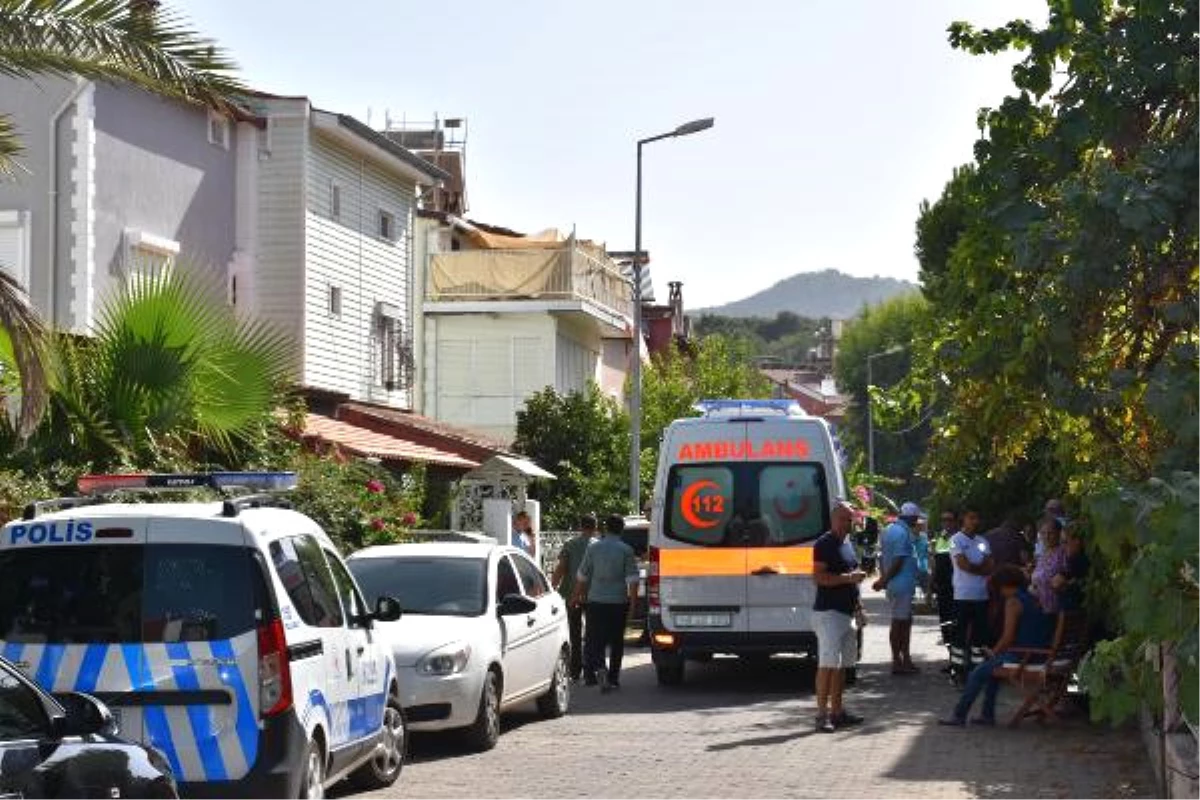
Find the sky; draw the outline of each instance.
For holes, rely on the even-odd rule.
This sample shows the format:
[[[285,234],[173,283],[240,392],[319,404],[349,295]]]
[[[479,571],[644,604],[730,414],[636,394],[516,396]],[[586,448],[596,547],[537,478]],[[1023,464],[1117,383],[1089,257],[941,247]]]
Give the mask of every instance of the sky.
[[[643,147],[643,238],[660,302],[668,280],[683,280],[685,305],[693,309],[741,299],[794,274],[833,268],[857,276],[885,276],[917,281],[913,231],[921,200],[937,198],[955,166],[971,160],[978,108],[997,105],[1010,90],[1013,55],[973,56],[950,49],[945,29],[957,19],[987,28],[1018,17],[1044,22],[1045,0],[747,0],[737,3],[702,0],[596,0],[592,2],[463,0],[358,0],[324,4],[309,0],[177,0],[167,3],[231,53],[248,85],[267,92],[308,96],[314,104],[383,127],[385,117],[401,120],[465,117],[469,218],[526,232],[555,228],[626,251],[634,248],[636,141],[697,118],[715,117],[713,129]]]

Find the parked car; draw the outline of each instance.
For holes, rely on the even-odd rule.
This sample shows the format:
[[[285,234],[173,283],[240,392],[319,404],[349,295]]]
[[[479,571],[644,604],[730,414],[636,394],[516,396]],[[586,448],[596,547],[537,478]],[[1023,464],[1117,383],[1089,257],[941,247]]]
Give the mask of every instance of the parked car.
[[[631,516],[625,518],[625,528],[621,538],[632,548],[637,558],[640,578],[638,600],[631,616],[631,623],[642,630],[642,639],[648,641],[648,630],[646,626],[648,615],[647,579],[650,523],[645,516]]]
[[[377,627],[391,648],[396,664],[405,716],[412,731],[460,729],[467,744],[478,751],[493,748],[499,736],[501,711],[532,699],[547,719],[566,714],[571,696],[568,669],[570,651],[565,602],[550,586],[542,570],[518,548],[499,544],[447,542],[376,546],[357,551],[347,561],[368,599],[388,595],[396,597],[403,611],[400,620]]]
[[[218,473],[193,475],[85,475],[78,488],[87,496],[38,502],[0,530],[0,652],[51,691],[93,693],[111,707],[126,735],[162,751],[183,794],[247,797],[317,796],[347,776],[366,789],[387,788],[401,773],[407,736],[391,654],[371,629],[381,621],[397,619],[398,604],[382,596],[368,609],[333,543],[317,523],[267,493],[210,502],[105,503],[105,492],[189,487],[283,489],[295,484],[295,473]]]
[[[85,797],[178,798],[175,781],[166,758],[157,750],[120,738],[114,716],[103,703],[88,695],[70,692],[57,699],[23,674],[12,662],[0,656],[0,797]]]

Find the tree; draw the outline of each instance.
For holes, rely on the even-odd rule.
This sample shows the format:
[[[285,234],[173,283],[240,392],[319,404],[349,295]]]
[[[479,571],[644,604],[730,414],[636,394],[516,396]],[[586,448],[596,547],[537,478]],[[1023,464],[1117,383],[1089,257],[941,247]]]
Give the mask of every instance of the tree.
[[[273,414],[287,399],[293,348],[284,336],[262,323],[238,318],[217,287],[176,265],[159,276],[129,282],[101,310],[94,337],[54,336],[50,350],[49,410],[25,448],[9,456],[23,465],[61,461],[89,463],[96,469],[124,466],[170,468],[174,463],[238,462],[240,450],[278,426]],[[0,429],[15,446],[15,431],[0,422]]]
[[[628,512],[629,421],[627,413],[611,398],[603,394],[597,385],[591,382],[586,389],[561,396],[550,386],[531,396],[517,413],[517,433],[513,448],[556,475],[556,480],[539,482],[531,493],[543,503],[543,517],[548,528],[573,529],[582,513],[591,512],[599,514]]]
[[[1147,648],[1170,641],[1182,672],[1180,690],[1186,715],[1197,721],[1197,574],[1196,508],[1198,285],[1197,3],[1193,0],[1160,0],[1150,3],[1051,0],[1048,24],[1040,29],[1023,20],[982,32],[958,22],[949,30],[952,46],[977,54],[1019,48],[1027,53],[1013,71],[1015,94],[978,116],[982,132],[973,164],[957,173],[939,200],[922,208],[917,237],[925,292],[938,318],[917,343],[912,375],[899,392],[946,407],[935,423],[926,470],[940,488],[980,493],[1023,473],[1029,507],[1052,495],[1065,495],[1090,517],[1087,534],[1100,564],[1091,601],[1110,612],[1118,637],[1098,647],[1085,671],[1094,713],[1120,719],[1141,701],[1161,703],[1161,692],[1149,692]]]
[[[245,90],[232,74],[236,66],[213,42],[192,31],[178,15],[149,0],[0,0],[0,77],[29,78],[47,74],[129,82],[153,92],[225,111],[232,110],[231,98]],[[22,290],[0,271],[0,397],[19,395],[22,401],[15,430],[23,437],[33,430],[45,406],[44,329]],[[22,149],[20,135],[11,117],[0,110],[0,180],[17,177]]]
[[[693,353],[672,349],[653,358],[651,368],[644,373],[642,389],[642,452],[641,461],[642,497],[651,498],[663,431],[675,419],[696,415],[695,404],[701,400],[726,398],[737,399],[770,397],[771,383],[755,368],[748,343],[744,339],[712,334],[699,340]]]

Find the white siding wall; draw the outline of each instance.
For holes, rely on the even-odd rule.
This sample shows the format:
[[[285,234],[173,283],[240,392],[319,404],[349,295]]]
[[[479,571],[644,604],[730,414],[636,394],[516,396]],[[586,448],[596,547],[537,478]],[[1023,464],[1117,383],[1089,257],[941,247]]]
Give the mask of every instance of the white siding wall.
[[[302,375],[303,333],[303,291],[305,279],[305,152],[308,136],[307,102],[289,101],[272,107],[267,131],[259,131],[258,161],[257,250],[254,267],[253,290],[254,311],[289,336],[296,344],[297,373]]]
[[[411,181],[389,173],[318,134],[312,134],[308,154],[305,308],[305,385],[347,393],[353,398],[408,408],[411,401],[408,389],[385,390],[380,372],[380,344],[377,339],[376,314],[379,302],[394,307],[401,322],[401,340],[412,340],[408,303],[411,278],[409,266],[415,187]],[[379,237],[379,212],[388,212],[395,222],[392,242]],[[341,313],[332,315],[329,307],[331,286],[341,290]],[[341,205],[335,219],[332,199],[334,186],[338,187]]]
[[[555,365],[557,330],[554,318],[547,313],[486,315],[482,314],[434,315],[427,320],[425,374],[428,404],[425,411],[438,419],[484,432],[509,441],[515,434],[515,415],[529,395],[556,384]]]

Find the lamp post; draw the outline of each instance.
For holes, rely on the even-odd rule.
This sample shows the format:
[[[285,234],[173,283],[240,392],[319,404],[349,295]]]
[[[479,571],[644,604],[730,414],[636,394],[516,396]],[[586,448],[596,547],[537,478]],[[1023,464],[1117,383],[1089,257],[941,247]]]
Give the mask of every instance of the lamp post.
[[[641,365],[640,352],[642,336],[642,253],[641,230],[642,186],[642,149],[644,145],[655,141],[694,134],[712,127],[715,119],[710,117],[691,121],[679,126],[672,131],[638,140],[637,151],[635,220],[635,245],[633,259],[633,301],[634,335],[631,404],[630,498],[634,513],[641,512],[640,497],[641,387]]]
[[[867,439],[868,457],[868,471],[872,478],[875,474],[874,443],[874,433],[871,390],[873,384],[872,371],[872,361],[877,358],[902,352],[907,348],[898,345],[876,353],[870,354],[866,357],[867,371],[867,411],[868,433]]]

